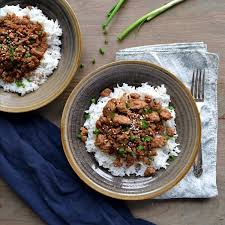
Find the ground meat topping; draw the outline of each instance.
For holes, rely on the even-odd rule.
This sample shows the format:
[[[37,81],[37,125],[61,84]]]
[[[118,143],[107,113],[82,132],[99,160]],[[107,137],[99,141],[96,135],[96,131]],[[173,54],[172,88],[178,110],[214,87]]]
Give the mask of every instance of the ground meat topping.
[[[169,126],[166,130],[168,136],[173,137],[175,134],[175,129],[173,128],[169,128]]]
[[[138,99],[130,99],[128,102],[128,104],[129,108],[134,110],[137,109],[142,109],[148,105],[145,101]]]
[[[105,107],[103,109],[103,114],[105,117],[110,116],[108,117],[112,117],[114,112],[115,112],[116,108],[116,99],[112,99],[110,100],[109,100]]]
[[[130,118],[123,115],[115,114],[114,118],[113,119],[114,124],[117,125],[130,125],[131,123],[131,122]]]
[[[147,95],[142,98],[138,93],[133,93],[122,96],[119,100],[114,98],[108,101],[103,110],[103,114],[96,122],[96,129],[93,133],[96,135],[95,144],[104,152],[116,156],[114,163],[115,168],[123,166],[129,167],[133,165],[137,166],[140,162],[145,164],[147,167],[144,176],[152,176],[156,171],[152,164],[152,161],[157,154],[157,148],[163,148],[167,143],[168,137],[173,137],[175,134],[175,128],[170,128],[165,126],[165,121],[171,119],[172,115],[166,108],[162,108],[160,102],[155,101],[152,97]],[[101,94],[101,96],[106,96],[111,93],[111,90],[105,89]],[[83,139],[87,138],[87,132],[82,129],[81,132]]]
[[[165,138],[166,137],[160,136],[158,137],[156,137],[152,140],[151,145],[152,148],[161,148],[166,145],[167,141]]]
[[[81,140],[84,142],[87,140],[88,132],[86,128],[85,127],[81,127],[80,130]]]
[[[149,166],[149,168],[148,166],[144,174],[146,176],[152,176],[156,171],[154,167]]]
[[[0,78],[4,81],[10,83],[20,80],[25,76],[29,76],[29,72],[33,71],[38,67],[43,56],[48,47],[47,42],[47,35],[44,31],[42,25],[36,22],[31,22],[29,17],[25,16],[21,18],[18,17],[14,14],[8,14],[0,20]]]
[[[107,88],[103,90],[100,94],[100,96],[104,97],[108,97],[111,93],[112,92],[111,89]]]
[[[163,120],[168,120],[172,118],[172,116],[170,112],[166,109],[162,109],[160,112],[160,115]]]

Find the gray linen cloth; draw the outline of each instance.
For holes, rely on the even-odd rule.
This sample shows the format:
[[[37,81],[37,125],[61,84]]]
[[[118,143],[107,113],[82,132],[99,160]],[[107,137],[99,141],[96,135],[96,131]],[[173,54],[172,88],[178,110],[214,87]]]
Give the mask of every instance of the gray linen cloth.
[[[202,127],[202,140],[203,162],[203,173],[200,178],[196,178],[193,174],[193,170],[192,168],[182,181],[173,188],[158,198],[164,199],[177,198],[208,198],[217,196],[218,192],[216,182],[216,162],[217,140],[218,116],[217,95],[218,64],[219,62],[218,55],[207,52],[207,45],[202,42],[194,42],[192,43],[180,43],[156,45],[136,47],[125,49],[123,49],[116,53],[116,60],[140,60],[149,61],[155,64],[157,64],[165,68],[175,74],[187,87],[191,88],[191,83],[193,71],[197,69],[205,69],[206,73],[205,88],[205,103],[201,111]]]

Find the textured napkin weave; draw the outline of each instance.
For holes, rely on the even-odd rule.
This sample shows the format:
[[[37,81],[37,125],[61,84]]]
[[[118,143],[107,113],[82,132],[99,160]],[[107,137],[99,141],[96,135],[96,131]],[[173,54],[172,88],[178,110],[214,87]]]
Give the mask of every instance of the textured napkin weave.
[[[157,64],[165,68],[173,73],[189,88],[191,87],[191,83],[193,71],[197,69],[205,69],[206,73],[205,88],[205,103],[201,111],[202,127],[202,140],[203,162],[203,173],[200,178],[196,178],[193,173],[193,169],[191,169],[184,179],[172,189],[160,197],[161,199],[178,198],[208,198],[217,196],[218,194],[216,182],[216,161],[217,139],[218,118],[217,97],[218,64],[219,60],[217,54],[207,53],[207,45],[202,42],[195,42],[193,43],[181,43],[145,46],[131,48],[120,50],[116,55],[116,60],[140,60],[149,61],[155,64]]]

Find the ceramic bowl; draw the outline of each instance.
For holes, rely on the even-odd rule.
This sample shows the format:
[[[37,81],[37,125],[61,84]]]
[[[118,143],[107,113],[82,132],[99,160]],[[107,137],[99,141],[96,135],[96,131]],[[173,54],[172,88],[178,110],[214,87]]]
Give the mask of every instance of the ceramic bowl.
[[[0,0],[0,9],[6,5],[15,5],[19,4],[21,8],[28,6],[36,6],[43,11],[44,14],[50,19],[56,20],[57,19],[63,31],[63,34],[61,38],[62,43],[61,48],[61,58],[58,67],[44,84],[41,85],[39,89],[31,93],[27,94],[23,96],[18,96],[17,94],[4,92],[2,88],[0,88],[0,111],[13,112],[24,112],[34,110],[46,105],[60,95],[68,85],[72,79],[78,67],[79,63],[81,48],[81,35],[79,26],[78,21],[74,12],[67,2],[64,0]]]
[[[200,146],[201,127],[199,114],[194,100],[190,92],[183,83],[172,74],[166,70],[150,63],[139,61],[122,61],[109,64],[98,69],[84,78],[72,92],[65,106],[62,118],[61,129],[63,147],[67,158],[73,169],[82,180],[88,185],[97,191],[108,196],[119,199],[134,200],[138,200],[156,197],[170,189],[180,181],[187,173],[190,169],[193,163]],[[77,137],[80,128],[84,122],[84,111],[88,109],[90,105],[90,99],[94,97],[98,98],[101,91],[107,87],[111,88],[126,83],[130,85],[138,86],[147,81],[151,85],[156,86],[164,84],[168,93],[171,97],[172,102],[175,106],[176,116],[177,132],[179,136],[177,141],[180,145],[181,152],[177,158],[168,166],[166,170],[160,169],[153,178],[132,176],[118,177],[113,176],[105,169],[99,166],[93,155],[85,150],[85,145]]]

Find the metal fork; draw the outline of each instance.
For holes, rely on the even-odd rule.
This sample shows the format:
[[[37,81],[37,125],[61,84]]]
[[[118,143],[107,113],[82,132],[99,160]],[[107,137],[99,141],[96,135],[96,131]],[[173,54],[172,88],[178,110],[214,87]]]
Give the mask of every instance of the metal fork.
[[[199,112],[201,112],[201,109],[204,104],[204,92],[205,74],[205,70],[204,70],[196,69],[198,70],[194,70],[192,79],[191,92],[194,98],[195,98],[196,104],[198,108]],[[202,148],[200,144],[200,148],[197,156],[194,163],[193,174],[194,172],[195,177],[199,178],[202,174],[203,171],[202,166]]]

